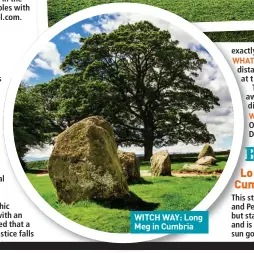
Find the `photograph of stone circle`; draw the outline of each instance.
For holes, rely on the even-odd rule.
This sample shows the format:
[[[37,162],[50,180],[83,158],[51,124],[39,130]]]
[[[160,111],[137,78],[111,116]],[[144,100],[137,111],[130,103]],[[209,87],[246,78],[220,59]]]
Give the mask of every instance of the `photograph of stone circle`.
[[[189,34],[180,28],[163,20],[135,13],[116,13],[102,15],[81,21],[62,31],[44,46],[32,61],[24,76],[17,93],[13,118],[13,128],[17,153],[26,176],[38,193],[50,206],[69,219],[79,224],[96,230],[114,233],[130,233],[130,211],[172,211],[191,210],[203,200],[215,185],[225,167],[230,151],[232,143],[234,113],[228,86],[216,62],[204,46]]]

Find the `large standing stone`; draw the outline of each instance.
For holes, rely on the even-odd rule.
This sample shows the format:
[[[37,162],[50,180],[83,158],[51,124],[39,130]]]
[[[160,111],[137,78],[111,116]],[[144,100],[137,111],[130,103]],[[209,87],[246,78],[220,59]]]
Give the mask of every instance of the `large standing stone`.
[[[101,117],[94,116],[85,119],[73,125],[58,136],[51,156],[49,160],[49,175],[56,189],[59,200],[69,203],[90,199],[96,199],[100,200],[117,198],[121,198],[129,195],[128,185],[123,173],[117,153],[117,146],[115,142],[112,126]]]
[[[131,152],[126,152],[119,150],[118,151],[118,155],[123,171],[124,174],[127,180],[129,181],[140,178],[140,163],[135,153]]]
[[[171,167],[170,158],[168,152],[168,151],[164,150],[166,151],[161,151],[154,154],[151,158],[151,170],[152,176],[171,176]]]
[[[205,144],[203,148],[199,154],[198,159],[202,159],[200,158],[207,156],[211,156],[215,158],[216,158],[215,154],[212,148],[209,144]]]
[[[216,159],[214,157],[210,156],[206,156],[201,158],[197,161],[196,160],[196,164],[201,165],[211,166],[215,164],[216,163]]]

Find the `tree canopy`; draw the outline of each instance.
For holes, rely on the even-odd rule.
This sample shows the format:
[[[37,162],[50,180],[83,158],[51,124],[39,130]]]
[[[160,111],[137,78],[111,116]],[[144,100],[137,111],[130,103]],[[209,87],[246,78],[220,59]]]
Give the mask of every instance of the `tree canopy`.
[[[43,145],[50,140],[50,132],[52,129],[49,119],[48,114],[44,109],[42,101],[40,95],[31,88],[26,87],[22,82],[19,88],[16,98],[14,110],[13,121],[13,125],[15,141],[17,152],[23,166],[24,165],[23,160],[24,156],[29,150],[31,148]]]
[[[132,145],[144,147],[145,158],[150,159],[154,146],[159,147],[176,145],[179,141],[188,144],[199,144],[216,141],[214,135],[210,134],[205,123],[201,122],[195,112],[200,111],[210,112],[215,105],[219,105],[219,99],[209,89],[196,85],[195,80],[206,61],[200,58],[196,52],[179,46],[179,42],[172,40],[170,32],[161,30],[147,21],[132,24],[122,25],[117,29],[110,33],[95,34],[86,38],[81,39],[82,44],[81,48],[70,52],[63,62],[61,67],[67,74],[37,87],[37,91],[43,95],[45,110],[50,111],[56,125],[63,129],[84,118],[91,115],[101,115],[113,125],[118,145]]]

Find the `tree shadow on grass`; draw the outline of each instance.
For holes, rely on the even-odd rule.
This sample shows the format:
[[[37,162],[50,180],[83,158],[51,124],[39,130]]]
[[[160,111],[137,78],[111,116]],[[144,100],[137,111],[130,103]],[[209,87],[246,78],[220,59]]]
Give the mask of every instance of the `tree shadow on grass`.
[[[154,203],[143,201],[142,199],[132,192],[130,192],[130,196],[125,198],[118,199],[104,200],[97,200],[96,203],[106,208],[115,209],[127,210],[134,211],[152,211],[158,208],[159,207],[159,203]]]
[[[153,182],[148,181],[141,177],[140,178],[131,180],[128,181],[128,185],[142,185],[142,184],[146,185],[153,184]]]

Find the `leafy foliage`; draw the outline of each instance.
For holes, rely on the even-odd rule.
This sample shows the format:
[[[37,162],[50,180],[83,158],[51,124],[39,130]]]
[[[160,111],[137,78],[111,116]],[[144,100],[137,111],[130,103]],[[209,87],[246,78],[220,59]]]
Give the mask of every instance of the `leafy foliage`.
[[[180,48],[178,41],[171,40],[171,35],[168,31],[164,31],[145,21],[134,24],[123,25],[109,34],[95,34],[89,37],[81,39],[82,43],[81,48],[70,52],[63,62],[61,68],[66,72],[64,76],[54,79],[48,83],[35,86],[31,91],[19,94],[26,96],[33,94],[35,100],[29,105],[35,109],[31,112],[24,109],[30,118],[35,113],[41,126],[33,125],[34,129],[39,133],[32,133],[34,141],[22,147],[27,148],[43,142],[45,126],[50,125],[46,133],[56,134],[84,118],[93,115],[101,115],[113,125],[117,143],[126,146],[135,145],[145,148],[145,159],[149,160],[152,154],[153,146],[159,147],[175,145],[180,141],[186,144],[200,144],[215,141],[215,137],[207,131],[206,124],[200,121],[195,112],[200,111],[208,112],[213,109],[215,105],[219,105],[219,99],[208,89],[196,85],[195,80],[206,61],[199,58],[197,53],[189,49]],[[16,101],[19,105],[21,97]],[[23,119],[23,124],[29,120]],[[37,99],[36,106],[33,104]],[[28,97],[25,101],[30,101]],[[24,143],[23,139],[20,143]]]
[[[216,139],[208,132],[205,124],[200,121],[194,112],[202,110],[208,112],[213,109],[215,105],[219,105],[218,100],[210,90],[195,85],[195,78],[202,69],[202,65],[207,61],[199,58],[196,52],[178,47],[178,41],[172,41],[169,31],[162,31],[148,22],[139,22],[135,24],[122,25],[116,30],[108,34],[98,34],[82,39],[83,45],[79,50],[73,50],[66,58],[62,65],[64,71],[78,75],[83,79],[87,92],[87,103],[89,111],[98,113],[106,118],[113,124],[118,143],[122,145],[129,145],[133,144],[145,147],[146,159],[151,157],[153,144],[158,147],[166,145],[168,146],[176,144],[180,141],[187,144],[194,144],[212,142]]]
[[[47,113],[44,109],[41,97],[33,88],[26,87],[24,84],[21,84],[19,88],[17,93],[14,111],[13,122],[15,141],[17,152],[20,159],[22,160],[24,156],[29,149],[37,146],[41,146],[50,139],[50,135],[46,134],[50,132],[50,123],[49,118]],[[25,167],[23,160],[22,162],[23,167]]]
[[[38,161],[34,161],[26,162],[26,165],[29,170],[34,171],[47,171],[48,164],[48,160],[40,160]]]

